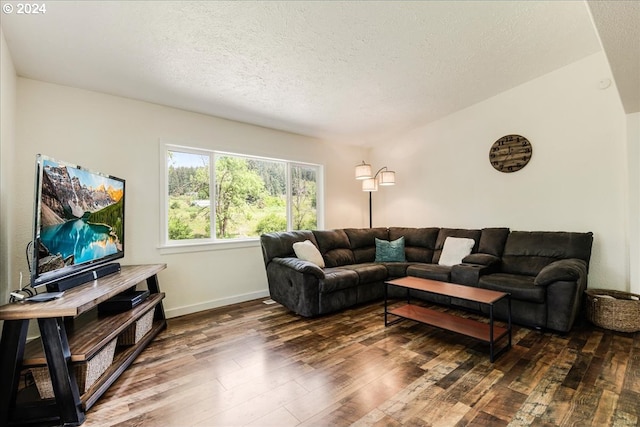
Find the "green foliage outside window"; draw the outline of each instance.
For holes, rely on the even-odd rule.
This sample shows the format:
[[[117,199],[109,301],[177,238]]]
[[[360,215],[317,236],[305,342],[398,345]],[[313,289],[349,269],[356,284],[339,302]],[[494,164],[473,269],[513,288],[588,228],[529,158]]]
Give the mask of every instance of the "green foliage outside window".
[[[211,196],[214,196],[215,238],[222,239],[256,237],[266,232],[287,230],[287,170],[285,162],[272,161],[228,155],[215,155],[214,194],[210,190],[209,155],[204,155],[169,151],[168,162],[168,188],[169,192],[168,229],[169,240],[211,238]],[[317,227],[316,198],[316,168],[292,165],[291,170],[291,192],[290,203],[292,219],[291,229],[313,229]]]
[[[175,152],[169,151],[168,178],[169,201],[168,224],[168,234],[170,240],[177,240],[209,238],[210,234],[209,169],[209,157],[197,154]]]
[[[246,159],[227,156],[223,156],[216,159],[216,236],[220,238],[246,237],[253,235],[252,231],[243,226],[249,223],[254,216],[254,213],[264,207],[264,199],[268,194],[265,187],[264,181],[256,171],[250,169]]]
[[[292,228],[296,230],[313,229],[317,228],[316,195],[316,178],[314,169],[297,166],[292,168]]]

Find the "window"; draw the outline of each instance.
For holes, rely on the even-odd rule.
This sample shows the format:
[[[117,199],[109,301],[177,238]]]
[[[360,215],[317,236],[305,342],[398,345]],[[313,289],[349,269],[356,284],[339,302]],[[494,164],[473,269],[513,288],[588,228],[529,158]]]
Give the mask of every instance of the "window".
[[[165,245],[179,245],[255,239],[265,232],[319,228],[319,192],[321,167],[316,165],[175,146],[163,145],[163,165],[165,182],[163,186],[163,241]]]

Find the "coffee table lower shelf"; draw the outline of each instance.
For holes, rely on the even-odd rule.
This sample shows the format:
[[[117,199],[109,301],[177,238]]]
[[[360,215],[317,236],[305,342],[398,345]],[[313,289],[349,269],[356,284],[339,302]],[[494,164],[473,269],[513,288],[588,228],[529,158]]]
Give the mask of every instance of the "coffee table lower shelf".
[[[419,306],[411,304],[408,304],[403,306],[389,310],[388,313],[400,317],[416,321],[447,330],[471,337],[488,343],[492,343],[491,331],[490,324],[479,322],[475,320],[461,317]],[[508,335],[509,329],[493,325],[493,343]]]
[[[490,361],[494,362],[496,356],[510,348],[512,339],[511,310],[511,297],[509,293],[501,292],[415,277],[408,276],[385,282],[384,313],[384,324],[388,326],[403,319],[409,319],[474,338],[489,344]],[[421,305],[412,304],[410,290],[416,290],[447,297],[456,298],[488,306],[489,323],[483,322],[452,314],[430,309]],[[388,302],[388,286],[393,286],[404,289],[406,293],[406,305],[390,308]],[[497,326],[494,321],[494,305],[501,301],[506,302],[508,322],[506,328]],[[507,342],[500,350],[496,352],[496,343],[506,337]],[[388,315],[393,315],[400,318],[388,322]]]

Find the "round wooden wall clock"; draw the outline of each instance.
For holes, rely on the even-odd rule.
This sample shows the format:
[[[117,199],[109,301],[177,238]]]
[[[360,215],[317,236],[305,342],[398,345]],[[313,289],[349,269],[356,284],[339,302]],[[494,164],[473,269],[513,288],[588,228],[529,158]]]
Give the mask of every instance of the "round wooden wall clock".
[[[532,155],[532,145],[526,138],[520,135],[506,135],[494,142],[490,149],[489,158],[491,164],[497,171],[508,173],[518,171],[528,164]]]

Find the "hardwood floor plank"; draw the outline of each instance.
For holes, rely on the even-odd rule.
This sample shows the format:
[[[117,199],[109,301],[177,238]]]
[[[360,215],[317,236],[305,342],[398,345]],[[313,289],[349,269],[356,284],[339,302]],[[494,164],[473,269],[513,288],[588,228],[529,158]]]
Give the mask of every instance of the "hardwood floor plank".
[[[625,375],[625,382],[623,386],[624,390],[629,390],[640,394],[640,348],[635,347],[632,351],[629,357],[629,362],[627,367],[627,371]]]
[[[481,399],[475,407],[485,413],[501,420],[508,422],[513,421],[515,415],[522,406],[526,400],[527,396],[516,391],[510,390],[508,387],[497,385]]]
[[[465,414],[469,412],[470,408],[466,405],[460,402],[457,402],[452,405],[447,407],[443,406],[441,412],[440,410],[441,415],[437,419],[433,421],[432,425],[435,427],[448,427],[454,425],[464,418]]]
[[[559,337],[554,336],[549,339],[543,350],[538,352],[525,369],[524,372],[509,385],[511,389],[526,395],[530,394],[543,378],[547,377],[549,369],[557,362],[561,352],[566,348],[567,340]]]
[[[541,418],[551,425],[566,425],[566,420],[568,419],[572,409],[572,400],[577,390],[561,385],[556,390],[543,415]]]
[[[575,390],[580,384],[585,375],[590,364],[593,358],[591,354],[578,353],[572,367],[563,382],[563,386],[571,388]]]
[[[418,418],[422,412],[427,411],[429,406],[433,403],[434,399],[445,390],[435,386],[435,379],[427,380],[423,377],[417,379],[381,404],[378,408],[391,418],[396,420],[401,423],[407,423]]]
[[[483,398],[494,385],[503,377],[503,373],[497,369],[492,369],[483,376],[479,374],[480,380],[476,385],[465,394],[459,397],[461,402],[471,407],[475,406],[479,400]]]
[[[608,390],[604,390],[602,395],[598,403],[593,420],[591,425],[595,426],[599,426],[612,425],[612,419],[615,407],[618,399],[618,395]]]
[[[333,411],[323,414],[322,418],[342,422],[349,424],[356,422],[396,393],[406,385],[411,377],[417,376],[413,369],[420,369],[413,367],[406,371],[402,368],[392,370],[370,382],[362,385],[340,401],[341,405]]]
[[[572,364],[575,360],[575,350],[567,347],[556,358],[553,364],[549,369],[544,377],[540,379],[530,393],[518,412],[514,415],[514,419],[522,422],[526,424],[532,424],[537,419],[541,419],[544,421],[554,422],[554,420],[545,416],[548,408],[556,396],[556,392],[563,382],[571,368]]]
[[[567,425],[590,425],[592,420],[598,403],[602,394],[602,390],[585,384],[580,384],[571,401],[570,410],[567,419]]]
[[[403,425],[396,420],[392,418],[387,415],[382,411],[378,409],[374,409],[374,410],[370,412],[364,417],[352,424],[351,427],[394,427]]]
[[[294,381],[289,381],[277,387],[275,387],[243,402],[228,408],[224,403],[220,405],[210,406],[207,411],[211,415],[208,417],[198,417],[201,419],[190,425],[197,426],[212,426],[217,425],[228,426],[241,424],[244,425],[249,424],[270,414],[276,408],[285,407],[288,402],[294,399],[298,396],[307,393],[301,386]]]
[[[587,335],[587,339],[585,345],[581,350],[581,353],[585,353],[594,354],[598,348],[603,338],[603,332],[595,331]]]
[[[611,348],[603,362],[602,371],[596,383],[596,387],[600,387],[620,393],[622,389],[628,365],[632,340],[625,337],[614,336],[612,340]]]
[[[617,405],[617,409],[622,412],[629,414],[639,419],[640,419],[640,393],[635,392],[630,390],[624,390],[619,396]]]
[[[246,425],[256,427],[281,427],[296,426],[301,422],[296,418],[288,411],[284,407],[280,407],[274,411],[262,417],[255,420],[255,421]]]
[[[466,417],[459,421],[455,426],[458,427],[463,427],[469,425],[480,427],[484,426],[489,427],[500,427],[507,426],[509,423],[506,421],[484,412],[476,412],[478,413],[473,413],[474,417],[467,419]]]
[[[472,339],[407,320],[385,328],[380,302],[313,319],[293,315],[278,304],[266,305],[257,300],[168,320],[168,329],[160,334],[87,414],[86,426],[182,427],[187,426],[401,426],[536,426],[639,425],[640,409],[640,333],[628,334],[599,329],[584,321],[566,336],[514,326],[512,348],[490,364],[486,346]],[[469,318],[484,319],[475,313],[462,313]],[[452,311],[447,307],[431,306],[436,311]]]

